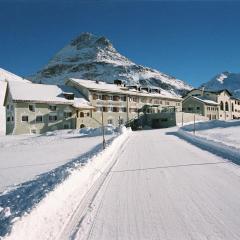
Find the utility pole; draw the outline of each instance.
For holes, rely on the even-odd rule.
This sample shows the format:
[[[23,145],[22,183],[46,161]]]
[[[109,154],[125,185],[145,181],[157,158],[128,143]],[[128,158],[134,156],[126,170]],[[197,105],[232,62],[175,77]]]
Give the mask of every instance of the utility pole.
[[[183,116],[183,110],[182,113],[182,127],[183,125],[183,119],[184,121]]]
[[[102,130],[103,144],[102,142],[103,150],[104,150],[106,146],[105,136],[104,131],[104,127],[103,114],[103,107],[101,107],[102,113]]]
[[[194,127],[193,132],[195,136],[196,129],[195,126],[196,128],[195,123],[195,112],[194,115]]]

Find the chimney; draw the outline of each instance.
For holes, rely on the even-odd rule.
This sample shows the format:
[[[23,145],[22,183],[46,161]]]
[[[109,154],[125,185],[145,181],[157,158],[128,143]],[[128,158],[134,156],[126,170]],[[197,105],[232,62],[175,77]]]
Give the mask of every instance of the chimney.
[[[204,85],[201,90],[202,90],[202,96],[204,96],[204,92],[205,88]]]
[[[99,80],[95,80],[96,84],[99,84]]]

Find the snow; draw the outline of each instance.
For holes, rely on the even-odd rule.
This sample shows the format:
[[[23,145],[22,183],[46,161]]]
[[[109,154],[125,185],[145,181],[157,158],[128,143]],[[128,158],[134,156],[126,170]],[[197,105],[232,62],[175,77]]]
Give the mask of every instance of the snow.
[[[224,83],[224,79],[228,78],[227,77],[227,75],[226,75],[222,73],[221,73],[219,77],[216,78],[218,82],[219,81],[222,85]]]
[[[166,91],[162,90],[161,89],[161,94],[152,93],[148,93],[145,91],[140,92],[133,89],[128,90],[128,88],[116,85],[117,84],[110,84],[105,82],[99,81],[97,84],[96,81],[95,81],[80,79],[71,78],[67,81],[69,81],[84,87],[88,89],[95,90],[103,91],[113,93],[131,94],[133,94],[133,91],[136,95],[143,96],[162,97],[176,99],[180,99]]]
[[[14,223],[12,231],[10,235],[3,239],[53,239],[57,239],[57,236],[61,234],[61,230],[67,225],[63,224],[68,220],[70,221],[74,212],[83,198],[83,197],[94,185],[100,177],[105,177],[106,174],[113,161],[118,153],[119,148],[127,138],[130,133],[130,130],[123,129],[120,136],[114,139],[109,145],[106,150],[99,152],[99,150],[93,149],[91,155],[83,161],[75,161],[75,165],[68,169],[69,173],[68,177],[60,184],[55,187],[54,191],[48,193],[44,199],[35,206],[30,213],[24,215],[19,219],[13,219]]]
[[[26,83],[20,82],[14,82],[9,81],[9,89],[13,100],[18,101],[27,101],[42,102],[46,102],[62,104],[69,104],[73,105],[77,107],[90,107],[89,102],[75,89],[68,86],[47,85],[43,84]],[[74,93],[75,97],[74,96],[74,100],[69,100],[65,98],[63,94],[66,92],[69,92]]]
[[[165,94],[172,96],[179,97],[182,91],[191,90],[191,86],[182,81],[153,69],[138,65],[122,55],[115,49],[108,39],[104,37],[99,37],[89,33],[83,33],[58,52],[43,69],[30,78],[35,82],[40,82],[50,84],[64,84],[65,79],[70,78],[97,80],[113,83],[115,79],[120,79],[131,85],[138,84],[145,86],[153,86],[160,87]]]
[[[20,219],[14,220],[12,233],[3,240],[40,239],[73,239],[77,240],[88,239],[106,240],[115,239],[123,240],[128,239],[138,240],[156,239],[205,240],[209,239],[214,240],[240,240],[239,228],[240,224],[240,196],[239,187],[240,167],[228,160],[227,156],[213,154],[195,145],[195,141],[189,142],[175,127],[166,129],[131,132],[126,131],[112,142],[107,149],[93,157],[84,167],[77,165],[71,170],[71,174],[42,200],[34,209]],[[190,126],[186,126],[181,131],[194,137],[191,132]],[[204,126],[202,122],[198,126]],[[233,125],[228,127],[238,127]]]
[[[8,189],[17,188],[19,184],[32,179],[38,175],[62,165],[79,157],[101,143],[102,142],[101,129],[84,128],[79,130],[59,130],[52,132],[47,132],[46,134],[36,135],[16,135],[0,136],[0,192],[6,191]],[[105,131],[106,139],[113,137],[115,130],[111,127],[106,127]]]
[[[195,128],[196,130],[194,135],[193,132],[194,124],[187,125],[179,129],[177,135],[181,138],[185,140],[194,145],[195,145],[204,150],[212,153],[226,159],[230,160],[236,164],[240,165],[240,143],[239,139],[240,127],[240,121],[222,121],[217,120],[213,121],[205,122],[200,122],[195,124]]]
[[[206,90],[215,91],[226,89],[231,92],[234,96],[239,98],[240,96],[240,74],[238,73],[237,73],[224,72],[219,74],[214,77],[209,81],[202,85],[203,86],[204,86]]]
[[[16,75],[4,69],[0,68],[0,81],[6,81],[4,80],[13,81],[19,81],[27,83],[30,83],[30,81]]]
[[[198,100],[207,104],[214,105],[220,105],[216,102],[203,97],[199,97],[193,96],[192,97]]]

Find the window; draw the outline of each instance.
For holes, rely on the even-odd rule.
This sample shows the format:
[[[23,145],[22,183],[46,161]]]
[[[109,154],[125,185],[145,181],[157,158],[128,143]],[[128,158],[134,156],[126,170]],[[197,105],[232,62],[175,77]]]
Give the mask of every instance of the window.
[[[225,111],[229,111],[229,107],[228,102],[225,102]]]
[[[22,118],[22,122],[28,122],[28,116],[27,115],[23,115]]]
[[[51,111],[56,111],[57,110],[57,106],[55,105],[50,105],[49,108]]]
[[[11,121],[11,117],[7,117],[7,122],[10,122]]]
[[[14,121],[14,116],[12,116],[11,120]]]
[[[126,101],[126,96],[121,96],[120,99],[122,101]]]
[[[113,96],[113,101],[119,101],[120,97],[119,99],[119,96]]]
[[[102,100],[102,95],[97,95],[97,99],[100,100]]]
[[[120,112],[126,112],[126,107],[122,107],[118,110],[120,110]]]
[[[84,112],[80,112],[80,118],[83,118],[84,116]]]
[[[111,105],[108,109],[108,112],[113,112],[113,107]]]
[[[102,100],[108,100],[109,99],[107,95],[103,95],[102,98]]]
[[[69,100],[73,100],[74,98],[74,93],[65,93],[63,94],[65,98]]]
[[[108,112],[108,107],[103,107],[103,112]]]
[[[113,112],[119,112],[119,108],[117,107],[113,107]]]
[[[34,112],[35,112],[35,106],[33,105],[29,105],[29,111]]]
[[[198,110],[200,110],[200,107],[198,106],[195,108]]]
[[[113,124],[113,120],[112,119],[108,119],[108,124]]]
[[[9,110],[10,108],[9,104],[8,106],[7,104],[6,109]]]
[[[167,101],[166,100],[165,105],[169,105],[171,104]]]
[[[90,115],[89,111],[88,113],[87,111],[87,117],[91,116]]]
[[[224,105],[222,101],[220,103],[220,110],[224,111],[222,110],[224,110]]]
[[[108,96],[109,101],[110,100],[113,100],[113,96]]]
[[[43,122],[43,118],[40,114],[39,116],[36,116],[36,122],[39,123]]]
[[[132,98],[133,102],[138,102],[138,98],[136,97],[134,97]]]
[[[72,117],[72,112],[68,111],[65,111],[64,114],[64,118],[67,118]]]
[[[232,112],[234,112],[234,104],[232,102]]]
[[[50,122],[54,122],[57,121],[57,115],[49,115],[49,120]]]

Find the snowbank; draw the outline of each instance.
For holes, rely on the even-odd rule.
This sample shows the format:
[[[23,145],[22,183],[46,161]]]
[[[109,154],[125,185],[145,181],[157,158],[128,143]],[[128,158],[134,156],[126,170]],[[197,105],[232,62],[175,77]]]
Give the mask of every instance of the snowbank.
[[[195,124],[196,133],[194,136],[193,131],[194,125],[192,124],[184,126],[178,130],[177,135],[182,138],[195,145],[203,149],[213,153],[217,155],[230,160],[237,164],[240,164],[240,137],[239,139],[240,131],[240,121],[223,121],[215,120],[217,121],[201,122]]]
[[[51,172],[45,176],[44,181],[41,182],[36,186],[41,187],[49,184],[51,188],[53,182],[58,182],[58,179],[61,179],[60,184],[53,184],[52,191],[49,191],[43,199],[41,197],[42,192],[40,192],[40,196],[38,196],[38,192],[26,192],[21,196],[19,197],[18,204],[26,205],[24,209],[22,207],[20,217],[15,208],[15,214],[11,213],[11,208],[8,199],[0,198],[0,205],[1,209],[0,220],[1,229],[0,234],[3,235],[10,230],[10,225],[13,224],[11,233],[3,239],[25,239],[56,239],[63,226],[63,222],[69,222],[65,220],[72,217],[72,215],[85,195],[94,184],[99,177],[106,173],[106,170],[115,160],[119,150],[126,140],[131,130],[127,130],[123,128],[120,135],[112,141],[107,141],[107,148],[102,151],[100,147],[96,148],[90,153],[83,158],[73,162],[69,165],[67,165],[56,171]],[[28,209],[28,203],[33,198],[36,205],[32,205],[33,209]],[[20,198],[25,196],[30,194],[30,200],[26,201]],[[14,198],[18,198],[17,193]]]

